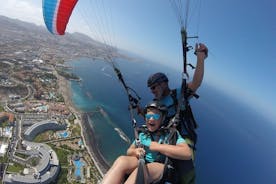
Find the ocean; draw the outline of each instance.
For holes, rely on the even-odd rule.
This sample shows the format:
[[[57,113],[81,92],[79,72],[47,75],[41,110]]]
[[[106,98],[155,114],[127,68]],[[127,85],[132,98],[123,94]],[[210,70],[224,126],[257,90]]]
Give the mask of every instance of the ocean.
[[[222,183],[226,184],[239,183],[261,183],[272,184],[276,183],[275,166],[276,168],[276,145],[275,138],[276,126],[275,122],[271,122],[254,110],[237,100],[238,98],[228,96],[220,91],[212,87],[204,82],[198,91],[200,98],[191,102],[195,116],[199,125],[198,132],[198,138],[196,158],[196,165],[197,183],[201,184],[206,183]],[[73,103],[84,112],[88,112],[94,128],[96,140],[101,153],[110,164],[121,154],[125,154],[128,147],[133,140],[134,136],[130,115],[128,108],[128,98],[122,86],[109,63],[99,60],[80,59],[68,62],[73,67],[72,72],[82,78],[81,82],[72,81],[71,86]],[[171,88],[179,87],[181,73],[162,65],[142,59],[133,61],[128,61],[124,59],[120,59],[115,62],[120,69],[127,85],[136,90],[142,99],[140,104],[145,105],[152,97],[146,86],[146,81],[149,75],[159,71],[166,73],[170,81]],[[140,117],[135,116],[139,126],[143,121]]]

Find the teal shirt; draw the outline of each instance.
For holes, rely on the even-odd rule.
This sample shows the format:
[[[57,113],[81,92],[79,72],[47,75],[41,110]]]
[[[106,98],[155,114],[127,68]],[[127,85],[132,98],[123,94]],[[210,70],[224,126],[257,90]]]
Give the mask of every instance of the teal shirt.
[[[160,162],[165,161],[165,158],[166,156],[158,152],[152,151],[147,147],[145,147],[146,154],[145,156],[145,160],[150,163],[155,161],[159,161]],[[142,132],[142,133],[139,134],[139,138],[141,141],[142,137],[146,136],[147,139],[152,139],[153,138],[154,141],[158,141],[158,143],[167,144],[168,144],[168,138],[169,134],[163,135],[160,136],[159,140],[157,140],[157,136],[153,135],[152,134],[152,138],[151,137],[149,134],[146,134]],[[185,143],[185,141],[177,131],[178,137],[176,143],[176,144]],[[132,143],[134,144],[137,142],[135,141]]]
[[[167,107],[168,109],[167,117],[169,117],[168,119],[174,117],[176,113],[175,105],[174,104],[174,100],[171,95],[170,93],[169,95],[162,97],[159,101]],[[176,91],[176,99],[178,99],[179,98],[181,93],[181,89],[179,88],[177,88]],[[178,130],[181,130],[181,135],[186,135],[188,134],[185,128],[183,127],[182,127]],[[181,106],[181,110],[185,110],[185,106]],[[180,125],[182,126],[182,122]]]
[[[159,101],[163,104],[168,108],[168,112],[167,117],[171,117],[175,115],[176,113],[175,105],[174,104],[174,100],[171,95],[170,93],[169,95],[162,97]],[[178,99],[180,95],[180,90],[181,92],[180,88],[177,88],[176,91],[176,99]]]

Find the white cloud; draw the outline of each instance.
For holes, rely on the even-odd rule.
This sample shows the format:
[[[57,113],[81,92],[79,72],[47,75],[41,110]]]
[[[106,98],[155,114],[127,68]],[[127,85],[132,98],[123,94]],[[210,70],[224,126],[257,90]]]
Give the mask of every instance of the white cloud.
[[[43,24],[43,18],[41,5],[41,1],[33,0],[7,0],[9,1],[1,2],[0,11],[0,15],[7,16],[7,17],[19,19],[23,21],[31,22],[36,24],[41,25]],[[4,1],[5,0],[0,0],[0,1]]]

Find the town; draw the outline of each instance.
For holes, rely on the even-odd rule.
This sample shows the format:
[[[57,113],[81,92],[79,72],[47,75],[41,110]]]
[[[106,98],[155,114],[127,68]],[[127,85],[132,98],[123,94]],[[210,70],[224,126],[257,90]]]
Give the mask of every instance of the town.
[[[0,177],[3,183],[98,183],[103,174],[98,167],[86,146],[81,123],[82,114],[75,108],[71,101],[69,81],[73,80],[81,82],[81,79],[73,74],[70,67],[66,65],[66,61],[80,57],[103,58],[107,51],[104,45],[86,37],[78,33],[70,34],[63,37],[55,37],[46,32],[45,28],[16,20],[0,16],[0,103],[0,157],[1,161],[0,170]]]

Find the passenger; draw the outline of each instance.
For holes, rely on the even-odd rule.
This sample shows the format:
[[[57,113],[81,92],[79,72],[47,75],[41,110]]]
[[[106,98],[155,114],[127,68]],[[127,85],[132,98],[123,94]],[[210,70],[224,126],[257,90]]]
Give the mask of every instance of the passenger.
[[[151,183],[160,179],[161,179],[164,169],[164,163],[166,156],[176,159],[183,160],[191,160],[191,151],[189,147],[186,143],[184,139],[178,134],[177,138],[176,145],[169,145],[168,142],[169,132],[161,130],[163,123],[166,116],[167,110],[166,106],[162,105],[157,101],[153,101],[146,106],[145,111],[146,128],[139,134],[139,139],[142,147],[136,147],[136,139],[132,145],[128,148],[126,156],[121,156],[116,159],[112,166],[106,174],[103,179],[102,184],[121,184],[124,180],[126,175],[130,175],[125,182],[127,184],[134,184],[136,179],[138,169],[138,159],[144,156],[146,164],[145,165],[145,183]]]

